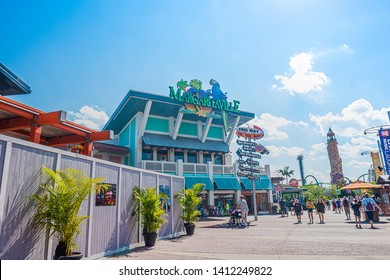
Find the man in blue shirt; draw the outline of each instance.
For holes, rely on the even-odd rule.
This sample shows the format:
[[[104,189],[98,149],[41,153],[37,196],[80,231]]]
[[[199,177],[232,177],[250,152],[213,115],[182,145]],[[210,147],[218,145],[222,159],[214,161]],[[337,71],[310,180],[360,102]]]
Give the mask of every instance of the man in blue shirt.
[[[375,207],[381,210],[381,209],[377,204],[374,199],[370,198],[368,194],[365,194],[365,198],[363,199],[362,204],[364,208],[364,210],[371,225],[370,229],[376,229],[373,224],[373,218],[375,210]]]

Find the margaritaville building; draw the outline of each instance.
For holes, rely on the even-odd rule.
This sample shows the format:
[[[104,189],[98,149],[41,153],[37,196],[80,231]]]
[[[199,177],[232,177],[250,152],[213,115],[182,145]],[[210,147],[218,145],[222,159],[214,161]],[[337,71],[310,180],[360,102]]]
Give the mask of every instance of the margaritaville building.
[[[240,102],[236,100],[228,101],[226,94],[221,91],[218,82],[210,79],[211,90],[202,90],[202,82],[198,80],[192,80],[189,84],[182,80],[177,83],[177,88],[170,87],[166,95],[160,95],[131,90],[126,95],[102,130],[113,130],[115,139],[106,143],[108,148],[104,150],[95,150],[94,156],[108,160],[112,159],[123,164],[140,168],[184,177],[187,189],[196,183],[205,183],[204,200],[206,209],[218,209],[226,211],[226,203],[231,207],[237,203],[238,197],[242,194],[247,197],[248,204],[252,204],[252,183],[246,178],[237,177],[238,166],[233,162],[230,147],[234,137],[236,128],[246,123],[254,118],[254,114],[240,110]],[[269,212],[272,199],[272,185],[270,181],[269,167],[260,169],[259,180],[255,180],[255,187],[259,212]],[[115,151],[119,145],[121,152]]]

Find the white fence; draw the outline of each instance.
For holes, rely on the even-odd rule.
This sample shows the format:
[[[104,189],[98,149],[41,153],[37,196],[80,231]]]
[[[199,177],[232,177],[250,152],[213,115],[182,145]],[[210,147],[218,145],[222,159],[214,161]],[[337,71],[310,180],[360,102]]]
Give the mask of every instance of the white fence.
[[[91,216],[82,227],[82,231],[77,241],[79,248],[86,258],[92,259],[126,250],[143,241],[140,225],[132,215],[134,207],[131,199],[134,186],[149,187],[169,186],[171,206],[167,214],[168,222],[164,224],[159,233],[159,238],[167,238],[175,236],[184,231],[183,223],[180,217],[181,210],[173,195],[184,186],[184,178],[163,174],[113,163],[60,150],[1,135],[0,137],[0,259],[52,259],[57,242],[48,236],[44,236],[30,225],[32,214],[32,201],[29,196],[37,189],[36,177],[42,165],[59,171],[69,167],[81,170],[93,177],[101,177],[106,178],[105,183],[116,184],[116,206],[95,206],[95,195],[91,195],[82,205],[80,214]]]

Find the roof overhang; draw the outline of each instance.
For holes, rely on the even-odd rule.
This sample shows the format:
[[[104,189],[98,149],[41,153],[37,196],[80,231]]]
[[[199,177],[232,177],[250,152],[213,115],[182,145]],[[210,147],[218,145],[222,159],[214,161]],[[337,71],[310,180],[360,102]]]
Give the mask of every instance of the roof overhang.
[[[153,115],[165,117],[177,116],[178,112],[184,105],[182,102],[171,99],[167,96],[163,96],[154,94],[130,90],[111,117],[103,129],[113,130],[117,135],[138,112],[143,112],[147,102],[152,101],[150,112],[150,115]],[[233,122],[236,117],[240,115],[240,119],[238,125],[239,126],[249,121],[254,118],[254,114],[244,111],[240,111],[235,113],[229,113],[228,118],[228,123]],[[205,120],[207,119],[193,114],[183,114],[183,120],[194,121]],[[213,117],[212,124],[222,125],[222,120]]]
[[[113,132],[109,130],[101,131],[96,131],[66,120],[66,112],[61,110],[47,113],[25,105],[0,95],[0,133],[8,135],[13,137],[31,141],[50,146],[62,146],[70,144],[90,143],[96,141],[109,140],[114,138]]]
[[[0,95],[5,96],[10,95],[27,94],[31,93],[30,87],[21,80],[14,74],[2,64],[0,62]]]
[[[229,151],[229,147],[225,142],[206,140],[203,144],[199,139],[193,138],[177,137],[175,141],[168,135],[162,135],[145,133],[142,139],[144,145],[154,147],[163,147],[180,149],[195,150],[215,152],[228,153]]]

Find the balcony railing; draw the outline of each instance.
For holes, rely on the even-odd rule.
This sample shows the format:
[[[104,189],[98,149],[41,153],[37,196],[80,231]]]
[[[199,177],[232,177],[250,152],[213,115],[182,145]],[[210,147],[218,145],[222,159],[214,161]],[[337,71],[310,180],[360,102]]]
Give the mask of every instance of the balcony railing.
[[[166,173],[173,173],[177,174],[177,165],[175,162],[159,161],[151,161],[143,160],[141,164],[141,168],[144,169],[157,172]]]
[[[178,164],[175,162],[159,161],[155,161],[143,160],[140,165],[140,168],[148,170],[157,172],[174,174],[178,174]],[[182,169],[184,174],[203,175],[208,175],[207,169],[207,164],[193,163],[182,163],[183,168]],[[234,165],[217,165],[213,164],[212,169],[213,175],[234,175]],[[260,168],[260,175],[266,175],[266,171],[265,168]]]

